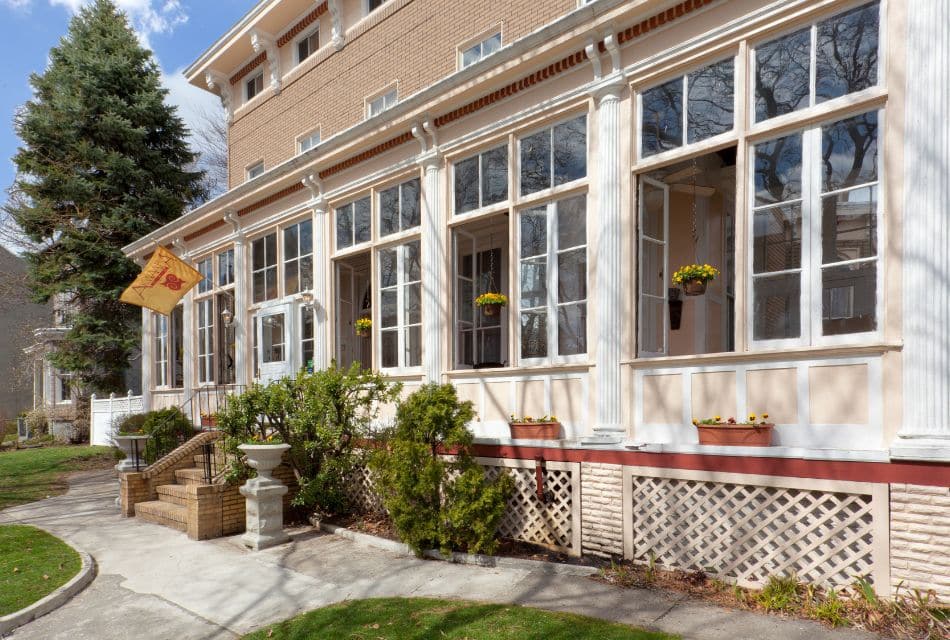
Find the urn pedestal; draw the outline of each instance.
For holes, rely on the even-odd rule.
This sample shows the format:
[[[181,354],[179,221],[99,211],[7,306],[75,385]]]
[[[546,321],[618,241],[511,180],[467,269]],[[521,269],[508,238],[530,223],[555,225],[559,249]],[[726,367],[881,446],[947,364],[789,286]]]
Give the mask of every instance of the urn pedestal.
[[[243,545],[255,550],[260,550],[287,542],[290,538],[283,530],[283,497],[290,489],[270,475],[274,468],[280,464],[283,453],[291,447],[286,444],[276,445],[242,445],[238,448],[246,454],[249,465],[257,470],[258,476],[247,481],[239,490],[246,499],[246,530],[242,538]]]

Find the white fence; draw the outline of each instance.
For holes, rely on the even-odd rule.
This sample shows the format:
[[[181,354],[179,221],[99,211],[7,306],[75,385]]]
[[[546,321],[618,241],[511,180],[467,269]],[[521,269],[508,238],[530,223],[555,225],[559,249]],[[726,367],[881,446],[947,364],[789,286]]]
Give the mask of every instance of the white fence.
[[[124,397],[116,397],[114,393],[107,398],[98,398],[92,394],[91,401],[90,424],[91,422],[90,437],[91,444],[108,446],[112,445],[113,430],[117,422],[128,415],[140,414],[144,412],[143,396],[133,396],[131,391]]]

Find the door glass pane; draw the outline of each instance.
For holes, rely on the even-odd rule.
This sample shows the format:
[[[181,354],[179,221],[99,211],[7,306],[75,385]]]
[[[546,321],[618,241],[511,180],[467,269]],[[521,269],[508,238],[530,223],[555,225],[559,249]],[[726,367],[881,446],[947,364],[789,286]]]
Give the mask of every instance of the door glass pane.
[[[754,339],[759,340],[794,338],[800,337],[800,303],[801,293],[799,273],[755,278],[753,283],[754,293]]]
[[[379,235],[384,236],[399,231],[399,187],[393,187],[379,192],[379,212],[380,222]]]
[[[400,186],[401,194],[401,229],[406,230],[420,225],[421,220],[420,207],[420,180],[417,178],[404,183]]]
[[[558,249],[561,250],[586,244],[586,196],[583,195],[566,199],[557,203],[557,217]]]
[[[753,268],[755,273],[782,271],[799,268],[801,264],[802,234],[802,216],[800,204],[791,204],[760,209],[754,212],[754,251]]]
[[[564,184],[585,177],[587,166],[586,130],[587,120],[586,115],[555,126],[553,132],[554,185]]]
[[[644,180],[641,184],[641,234],[656,240],[664,241],[665,235],[665,217],[664,213],[665,203],[665,191],[658,187]]]
[[[641,274],[642,292],[649,295],[660,297],[664,297],[664,289],[668,287],[664,273],[665,268],[664,261],[664,245],[652,241],[645,238],[641,243]]]
[[[664,300],[643,296],[641,300],[640,311],[640,353],[663,353],[664,349],[663,335],[664,329],[664,316],[666,305]]]
[[[822,102],[877,85],[879,13],[879,3],[875,2],[841,14],[819,23],[817,27],[816,94],[817,102]]]
[[[802,166],[802,133],[791,135],[756,145],[755,150],[755,202],[756,206],[776,203],[801,198],[802,190],[801,180]]]
[[[551,184],[551,130],[549,129],[523,138],[520,142],[520,152],[521,160],[520,173],[521,195],[525,195],[549,188]]]
[[[587,338],[586,333],[586,304],[574,304],[558,307],[558,354],[563,356],[586,353]]]
[[[371,213],[370,198],[367,197],[357,201],[353,205],[354,233],[356,243],[362,243],[371,240]]]
[[[822,198],[822,264],[877,256],[877,186],[871,186],[842,192]]]
[[[477,209],[479,205],[478,172],[478,166],[479,158],[476,156],[456,163],[454,167],[455,213],[462,213]]]
[[[483,153],[481,157],[481,170],[482,206],[502,202],[508,199],[508,149],[506,145]]]
[[[760,46],[755,49],[756,71],[756,121],[760,122],[808,106],[810,73],[810,56],[811,34],[810,28],[806,28]]]
[[[877,180],[878,155],[877,136],[878,129],[877,112],[873,111],[822,127],[822,157],[823,191],[830,191]]]
[[[687,121],[687,138],[689,143],[698,142],[731,130],[734,122],[733,108],[734,104],[734,61],[730,59],[702,68],[688,75]]]
[[[280,313],[262,317],[262,341],[263,363],[280,362],[284,360],[284,314]]]
[[[558,303],[577,301],[586,299],[586,247],[561,253],[558,256]]]
[[[641,123],[641,156],[645,157],[681,146],[683,142],[683,121],[682,117],[683,99],[683,78],[679,77],[671,81],[643,92],[641,102],[642,106]]]
[[[822,268],[822,319],[823,335],[835,335],[873,331],[877,329],[876,316],[876,263],[871,261],[861,263]]]
[[[543,310],[537,311],[526,311],[521,313],[521,357],[526,358],[545,357],[547,353],[547,312]]]

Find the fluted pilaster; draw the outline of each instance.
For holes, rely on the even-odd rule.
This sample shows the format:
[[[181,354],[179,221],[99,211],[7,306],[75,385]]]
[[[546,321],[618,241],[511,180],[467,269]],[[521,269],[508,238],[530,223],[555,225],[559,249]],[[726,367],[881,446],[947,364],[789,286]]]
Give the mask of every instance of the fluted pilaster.
[[[422,360],[424,376],[427,382],[438,382],[441,378],[442,348],[442,329],[447,325],[444,317],[442,301],[443,293],[446,289],[443,279],[443,273],[446,255],[443,233],[443,217],[439,166],[441,158],[435,151],[420,160],[425,173],[425,178],[422,193],[422,282],[423,296],[422,333],[423,347]]]

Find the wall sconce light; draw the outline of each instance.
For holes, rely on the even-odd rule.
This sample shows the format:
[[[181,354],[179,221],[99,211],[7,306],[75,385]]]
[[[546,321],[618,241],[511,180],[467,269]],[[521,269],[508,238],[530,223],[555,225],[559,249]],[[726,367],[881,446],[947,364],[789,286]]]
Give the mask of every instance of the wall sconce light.
[[[233,326],[234,322],[234,317],[232,312],[229,308],[225,307],[221,312],[221,318],[223,322],[225,327],[229,328]]]
[[[304,291],[300,293],[300,298],[303,303],[307,306],[312,306],[314,302],[314,296],[312,291]]]

